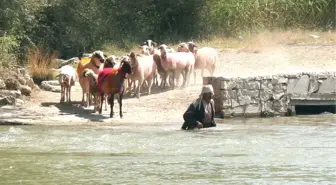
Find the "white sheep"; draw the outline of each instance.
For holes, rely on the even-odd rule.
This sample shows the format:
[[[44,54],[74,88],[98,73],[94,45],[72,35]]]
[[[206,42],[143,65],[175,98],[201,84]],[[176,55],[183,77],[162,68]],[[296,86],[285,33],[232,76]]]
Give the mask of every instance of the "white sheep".
[[[59,77],[59,82],[61,86],[61,98],[60,103],[64,102],[66,100],[69,104],[71,101],[71,88],[75,83],[76,77],[76,73],[73,67],[69,65],[64,65],[66,66],[61,67]]]

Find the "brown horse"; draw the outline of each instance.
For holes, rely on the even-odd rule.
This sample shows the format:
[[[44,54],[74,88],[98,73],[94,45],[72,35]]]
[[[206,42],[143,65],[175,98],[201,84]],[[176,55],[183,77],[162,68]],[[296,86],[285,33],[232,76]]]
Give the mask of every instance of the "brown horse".
[[[105,95],[109,96],[109,101],[111,109],[110,116],[111,119],[114,115],[113,111],[114,101],[114,96],[115,94],[119,95],[118,101],[119,105],[119,109],[120,111],[119,113],[121,118],[123,117],[122,110],[122,100],[124,92],[124,82],[128,75],[132,74],[132,69],[130,64],[130,60],[128,56],[124,56],[121,61],[120,66],[118,69],[112,68],[104,68],[98,75],[98,86],[100,93],[100,103],[99,114],[103,113],[102,112],[102,106],[104,98],[104,94]]]

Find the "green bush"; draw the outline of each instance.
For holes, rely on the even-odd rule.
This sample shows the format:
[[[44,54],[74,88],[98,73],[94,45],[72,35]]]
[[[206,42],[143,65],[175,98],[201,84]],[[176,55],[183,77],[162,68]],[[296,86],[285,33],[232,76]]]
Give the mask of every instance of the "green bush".
[[[7,37],[0,37],[0,67],[8,68],[14,65],[16,65],[16,52],[15,52],[18,46],[18,42],[17,41],[14,37],[10,37],[6,36]]]

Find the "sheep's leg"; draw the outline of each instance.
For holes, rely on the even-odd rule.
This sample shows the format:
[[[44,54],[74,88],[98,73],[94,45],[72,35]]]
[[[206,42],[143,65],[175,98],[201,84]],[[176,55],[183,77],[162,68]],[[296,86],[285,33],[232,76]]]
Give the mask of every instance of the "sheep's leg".
[[[122,103],[123,93],[120,93],[119,96],[118,100],[119,106],[119,112],[120,118],[123,118],[122,107]]]
[[[110,114],[110,118],[113,118],[114,112],[113,113],[114,99],[114,94],[111,94],[109,98],[110,104],[110,109],[111,107]]]
[[[61,96],[60,103],[64,102],[64,98],[65,94],[64,95],[65,91],[64,93],[64,87],[62,84],[61,89]]]
[[[88,91],[86,94],[86,103],[85,107],[88,107],[89,106],[90,98],[90,93]]]
[[[196,84],[196,70],[195,68],[193,72],[194,76],[194,84]]]
[[[187,86],[186,85],[188,73],[187,71],[188,71],[187,67],[185,70],[184,68],[185,76],[184,74],[185,78],[184,77],[183,82],[182,86],[183,88]]]
[[[100,99],[99,110],[99,114],[102,114],[102,109],[104,97],[104,93],[101,93],[100,95]]]
[[[70,86],[69,89],[69,103],[71,103],[71,87],[73,86]]]
[[[173,71],[172,80],[173,78],[172,83],[172,88],[174,91],[175,87],[175,80],[177,76],[177,71],[175,70]]]
[[[84,106],[85,101],[84,96],[85,98],[85,94],[83,90],[82,92],[82,106]]]
[[[151,93],[151,89],[153,84],[153,78],[149,78],[151,79],[147,80],[148,82],[148,95],[152,94]]]
[[[138,100],[140,98],[140,94],[143,82],[144,82],[143,78],[142,78],[138,81],[138,85],[137,94],[136,93]]]

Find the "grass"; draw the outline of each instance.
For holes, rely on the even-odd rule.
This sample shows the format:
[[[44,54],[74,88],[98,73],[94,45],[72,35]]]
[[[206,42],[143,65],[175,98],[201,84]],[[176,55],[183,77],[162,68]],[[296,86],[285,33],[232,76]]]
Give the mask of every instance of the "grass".
[[[28,69],[30,74],[36,83],[40,83],[43,80],[49,80],[53,79],[55,75],[54,72],[53,68],[57,67],[57,64],[56,64],[52,61],[58,57],[57,53],[48,54],[38,47],[37,49],[30,49],[28,53]]]

